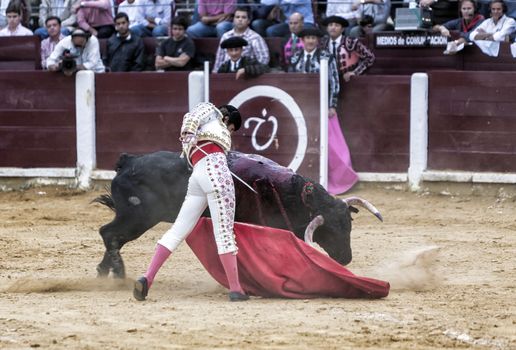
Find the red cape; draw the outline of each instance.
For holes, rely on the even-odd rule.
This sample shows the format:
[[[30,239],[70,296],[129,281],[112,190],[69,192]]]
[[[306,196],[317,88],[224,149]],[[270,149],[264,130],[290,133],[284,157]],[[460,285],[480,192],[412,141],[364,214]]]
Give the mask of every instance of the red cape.
[[[306,298],[328,297],[351,298],[379,298],[387,296],[390,288],[389,283],[375,279],[357,276],[344,267],[299,239],[290,231],[242,223],[236,223],[234,228],[239,251],[237,256],[238,262],[240,283],[247,294],[265,297]],[[205,268],[216,281],[228,289],[228,284],[224,271],[219,259],[212,229],[211,219],[202,217],[186,240],[189,246]]]

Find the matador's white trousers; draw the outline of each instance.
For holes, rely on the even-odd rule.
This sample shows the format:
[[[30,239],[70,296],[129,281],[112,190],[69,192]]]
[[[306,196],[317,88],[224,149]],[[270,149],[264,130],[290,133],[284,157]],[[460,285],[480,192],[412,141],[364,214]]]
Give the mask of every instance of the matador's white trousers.
[[[218,152],[206,156],[196,163],[189,181],[187,194],[174,224],[163,236],[158,243],[173,252],[178,246],[192,231],[205,209],[209,206],[213,227],[215,239],[219,255],[237,251],[233,228],[235,211],[235,192],[233,180],[228,168],[225,154]]]

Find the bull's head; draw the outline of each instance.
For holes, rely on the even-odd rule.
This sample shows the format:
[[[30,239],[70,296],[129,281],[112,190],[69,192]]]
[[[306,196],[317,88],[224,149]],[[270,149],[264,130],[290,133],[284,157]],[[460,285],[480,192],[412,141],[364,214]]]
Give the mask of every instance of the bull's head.
[[[350,239],[351,227],[351,212],[358,212],[358,210],[350,205],[359,205],[364,207],[370,211],[382,221],[381,213],[368,202],[358,197],[353,197],[342,200],[337,199],[331,196],[319,185],[315,185],[312,189],[304,190],[304,198],[305,205],[309,206],[313,211],[313,219],[307,227],[305,233],[305,241],[310,244],[316,243],[327,252],[329,256],[341,264],[346,265],[350,263],[352,259],[352,252]]]

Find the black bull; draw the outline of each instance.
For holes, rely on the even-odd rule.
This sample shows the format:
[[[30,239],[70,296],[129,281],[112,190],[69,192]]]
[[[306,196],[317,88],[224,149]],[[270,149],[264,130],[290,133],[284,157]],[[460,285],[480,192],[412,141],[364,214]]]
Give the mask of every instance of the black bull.
[[[256,190],[256,194],[235,178],[236,200],[236,221],[256,224],[290,230],[298,237],[303,239],[307,228],[314,218],[322,219],[311,225],[314,229],[313,240],[328,253],[328,255],[341,264],[348,264],[352,258],[350,241],[351,219],[350,211],[358,211],[347,203],[332,196],[320,185],[264,157],[234,152],[228,154],[228,163],[231,170],[248,184]],[[94,200],[109,207],[115,211],[115,218],[109,223],[101,227],[100,231],[106,250],[102,262],[97,266],[98,276],[106,276],[111,269],[116,277],[125,278],[125,270],[120,250],[126,243],[136,239],[159,222],[174,222],[186,194],[188,181],[191,171],[182,157],[178,153],[162,151],[141,156],[123,154],[117,163],[116,169],[117,173],[111,184],[111,196],[103,195]],[[208,209],[204,214],[209,215]]]

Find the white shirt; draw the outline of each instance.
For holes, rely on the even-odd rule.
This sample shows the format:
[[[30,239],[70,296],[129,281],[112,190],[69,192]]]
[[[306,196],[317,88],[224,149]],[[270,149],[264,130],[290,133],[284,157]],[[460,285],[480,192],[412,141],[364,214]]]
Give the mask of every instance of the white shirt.
[[[72,54],[80,56],[75,60],[78,65],[82,64],[87,70],[91,70],[97,73],[105,72],[105,68],[101,60],[99,44],[98,40],[95,36],[91,36],[88,40],[83,50],[77,50],[73,44],[71,36],[67,36],[58,43],[54,49],[54,50],[47,60],[47,67],[57,64],[61,61],[62,54],[67,48]]]
[[[141,6],[141,0],[136,0],[131,4],[126,0],[119,5],[118,9],[118,13],[123,12],[127,14],[129,18],[130,24],[130,28],[136,25],[143,24],[145,19],[143,16],[143,9]]]
[[[241,58],[236,61],[231,61],[231,68],[230,66],[231,71],[232,71],[236,72],[241,60]]]
[[[65,8],[64,9],[65,3],[64,5],[64,0],[51,0],[52,8],[53,8],[55,12],[55,16],[60,17],[63,12]]]
[[[338,55],[338,50],[342,39],[342,35],[339,36],[339,37],[334,40],[334,39],[329,38],[328,43],[328,51],[332,54]],[[333,42],[337,43],[336,44],[335,49],[336,47],[337,52],[334,52],[333,49]]]
[[[155,4],[152,0],[141,0],[141,14],[143,18],[143,25],[148,26],[149,22],[144,18],[149,17],[154,18],[156,25],[164,25],[169,26],[171,19],[171,9],[174,2],[173,0],[156,0]]]
[[[342,17],[348,20],[352,20],[354,21],[357,16],[357,11],[352,10],[353,1],[332,0],[328,0],[327,3],[326,15],[327,17],[335,15],[336,16]]]
[[[515,31],[516,27],[516,22],[513,18],[503,15],[496,24],[494,22],[492,18],[487,19],[482,22],[470,35],[470,39],[480,48],[483,53],[489,56],[496,57],[499,55],[500,42],[504,41],[506,35],[508,35]],[[493,35],[493,41],[487,40],[473,40],[474,37],[479,33],[479,29],[483,29],[487,33]]]
[[[504,40],[506,35],[509,35],[516,30],[516,22],[513,18],[503,15],[496,24],[494,22],[492,18],[489,18],[483,21],[470,35],[470,41],[478,34],[480,29],[483,29],[487,33],[493,35],[493,40],[499,42]]]
[[[7,25],[6,12],[5,12],[10,1],[11,0],[0,0],[0,28],[2,28],[6,26]]]
[[[14,31],[10,31],[8,27],[3,28],[5,29],[0,30],[0,37],[15,36],[32,36],[33,32],[27,28],[19,24]]]

